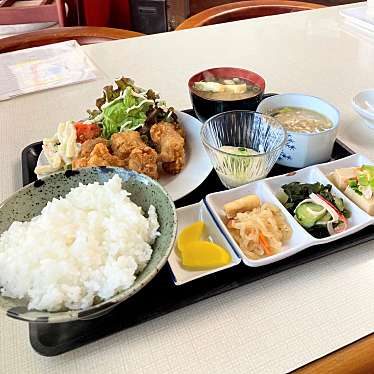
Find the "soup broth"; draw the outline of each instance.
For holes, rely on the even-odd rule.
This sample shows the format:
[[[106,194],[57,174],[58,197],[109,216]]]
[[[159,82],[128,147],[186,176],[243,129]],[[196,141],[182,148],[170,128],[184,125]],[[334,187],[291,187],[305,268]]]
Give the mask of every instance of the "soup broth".
[[[192,91],[197,95],[203,98],[211,100],[232,101],[247,99],[253,97],[257,95],[261,92],[261,88],[255,84],[249,81],[239,78],[225,79],[213,78],[200,81],[193,84]]]
[[[289,131],[307,133],[317,133],[325,131],[332,128],[333,126],[332,122],[328,118],[321,114],[315,111],[308,109],[296,107],[283,107],[273,110],[270,114],[271,116],[279,120],[285,128]]]

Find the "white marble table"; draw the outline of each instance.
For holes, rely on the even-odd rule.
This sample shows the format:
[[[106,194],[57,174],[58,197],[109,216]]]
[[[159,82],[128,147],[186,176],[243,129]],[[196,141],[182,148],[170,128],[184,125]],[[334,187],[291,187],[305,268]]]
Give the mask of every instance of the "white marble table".
[[[254,283],[146,323],[59,357],[45,358],[34,353],[28,342],[27,324],[0,316],[0,373],[224,373],[275,373],[288,371],[309,362],[374,331],[374,243],[368,243]],[[183,110],[190,107],[186,80],[195,72],[211,66],[236,66],[253,70],[265,77],[268,92],[300,92],[319,96],[338,106],[342,117],[339,137],[351,147],[374,159],[374,131],[369,131],[350,106],[351,98],[357,91],[374,86],[374,36],[362,35],[346,26],[339,15],[340,7],[326,9],[269,17],[197,29],[149,36],[85,47],[87,53],[103,72],[103,77],[97,81],[24,96],[0,104],[0,201],[21,186],[20,152],[27,145],[53,132],[58,122],[71,118],[80,118],[87,108],[91,107],[102,87],[120,74],[133,77],[140,86],[157,88],[170,105]]]

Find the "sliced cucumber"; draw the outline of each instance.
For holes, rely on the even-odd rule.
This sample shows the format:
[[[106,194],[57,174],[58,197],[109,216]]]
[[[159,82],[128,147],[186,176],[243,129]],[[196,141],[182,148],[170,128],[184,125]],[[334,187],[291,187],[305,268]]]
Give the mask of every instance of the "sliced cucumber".
[[[305,203],[300,205],[296,208],[295,213],[296,218],[301,225],[306,228],[310,228],[314,226],[318,220],[322,218],[325,214],[325,209],[321,206],[312,202],[307,202]]]
[[[342,212],[345,208],[344,204],[343,199],[338,197],[334,197],[334,201],[335,205],[338,209],[338,210]]]
[[[326,225],[328,221],[329,222],[332,219],[332,215],[331,217],[330,213],[326,212],[316,223],[316,225]]]

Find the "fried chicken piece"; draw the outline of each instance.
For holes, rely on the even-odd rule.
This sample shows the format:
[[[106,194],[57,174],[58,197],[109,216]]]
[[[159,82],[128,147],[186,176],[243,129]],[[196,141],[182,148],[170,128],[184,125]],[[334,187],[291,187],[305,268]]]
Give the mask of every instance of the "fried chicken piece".
[[[183,126],[178,123],[175,123],[171,124],[174,128],[180,135],[182,137],[185,139],[185,131],[183,127]]]
[[[183,152],[183,155],[176,160],[172,162],[166,162],[162,163],[162,167],[165,172],[172,175],[179,174],[183,168],[185,164],[185,155]]]
[[[87,165],[92,167],[97,166],[105,166],[122,167],[126,167],[126,162],[118,157],[114,155],[110,154],[109,150],[106,145],[102,143],[97,143],[94,147],[88,159]]]
[[[185,162],[184,138],[181,134],[182,128],[180,127],[177,128],[176,125],[165,122],[161,122],[152,126],[150,133],[152,141],[154,142],[159,152],[159,160],[163,162],[162,166],[165,171],[170,174],[178,174],[184,166]]]
[[[130,155],[133,150],[137,148],[141,148],[147,146],[141,138],[139,131],[126,131],[121,133],[114,133],[111,138],[113,154],[118,157],[122,159],[127,159]]]
[[[80,157],[89,157],[95,146],[97,144],[101,143],[108,147],[109,145],[109,141],[103,138],[100,137],[92,139],[88,140],[87,140],[82,144],[80,152]]]
[[[88,167],[88,161],[89,157],[83,157],[75,159],[72,162],[72,169],[76,169]]]
[[[146,145],[142,139],[138,131],[125,131],[127,132],[113,134],[111,138],[113,154],[123,159],[127,160],[129,169],[145,174],[154,179],[158,179],[159,177],[157,167],[158,156],[156,151],[152,148]]]
[[[108,147],[102,142],[96,144],[91,152],[88,156],[75,159],[72,163],[72,168],[77,169],[87,167],[105,166],[122,167],[126,167],[126,162],[116,156],[110,154]]]
[[[152,148],[148,146],[145,146],[133,149],[129,156],[128,165],[129,169],[145,174],[154,179],[158,179],[159,178],[157,166],[158,156],[156,151]]]

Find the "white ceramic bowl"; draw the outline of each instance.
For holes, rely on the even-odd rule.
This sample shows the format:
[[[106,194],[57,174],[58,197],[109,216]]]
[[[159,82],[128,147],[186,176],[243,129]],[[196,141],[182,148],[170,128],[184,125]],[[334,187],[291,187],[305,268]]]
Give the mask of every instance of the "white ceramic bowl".
[[[360,92],[353,98],[352,103],[353,107],[358,114],[362,117],[369,128],[374,129],[374,89],[369,89]]]
[[[325,116],[332,121],[333,127],[325,131],[318,133],[304,133],[287,131],[288,139],[286,144],[277,163],[289,167],[300,168],[328,161],[331,155],[333,147],[337,134],[340,116],[339,111],[333,106],[320,98],[301,94],[290,93],[271,96],[263,100],[258,107],[256,111],[268,114],[274,110],[283,107],[300,107],[315,111]]]

